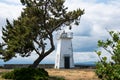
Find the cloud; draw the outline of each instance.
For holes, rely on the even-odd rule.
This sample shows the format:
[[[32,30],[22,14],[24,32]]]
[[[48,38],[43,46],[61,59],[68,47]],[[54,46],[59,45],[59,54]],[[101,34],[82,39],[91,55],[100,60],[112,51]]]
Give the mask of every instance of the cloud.
[[[19,15],[20,17],[20,12],[21,12],[23,7],[21,6],[23,5],[16,5],[18,6],[14,5],[9,5],[5,3],[0,3],[0,9],[1,7],[0,16],[1,18],[5,18],[6,20],[6,18],[11,19],[16,19]]]
[[[88,52],[95,51],[97,48],[97,39],[95,37],[91,38],[92,37],[87,37],[75,36],[75,38],[73,40],[73,48],[74,52]]]
[[[111,1],[108,3],[107,4],[103,3],[96,3],[95,0],[93,1],[83,0],[67,0],[68,3],[66,4],[69,8],[69,10],[73,10],[78,8],[85,9],[85,13],[83,17],[82,15],[82,19],[86,19],[84,20],[85,22],[81,22],[85,24],[86,24],[86,20],[88,23],[89,21],[92,25],[96,25],[96,24],[100,25],[100,26],[105,28],[106,27],[110,25],[112,26],[112,24],[116,25],[120,24],[117,22],[120,21],[119,16],[120,18],[119,12],[120,14],[119,6],[120,8],[120,5],[116,5],[119,3],[120,3],[120,1],[115,1],[117,0],[113,1],[114,2]],[[70,1],[72,4],[69,4]],[[113,5],[113,2],[115,3]],[[96,0],[97,1],[99,0]]]
[[[91,64],[98,61],[99,59],[96,53],[94,52],[74,52],[73,54],[74,62],[75,64],[80,63],[89,62],[93,62],[88,64]],[[0,60],[0,65],[3,64],[31,64],[35,61],[33,60],[36,60],[37,56],[36,54],[33,54],[29,57],[24,57],[24,58],[19,56],[16,58],[14,58],[7,62],[2,62],[4,61]],[[42,60],[41,64],[54,64],[55,63],[56,51],[55,51],[49,55]],[[102,57],[106,56],[108,59],[109,62],[111,59],[111,55],[110,54],[105,52],[105,50],[101,49],[100,49],[102,52],[101,58]]]
[[[39,56],[34,53],[32,53],[31,56],[27,57],[22,57],[18,55],[16,56],[18,57],[15,57],[12,59],[6,62],[5,62],[2,60],[0,60],[0,64],[32,64],[38,57]],[[41,64],[45,63],[43,64],[54,64],[55,60],[55,55],[56,57],[55,51],[49,55],[42,60],[41,63]]]
[[[73,43],[77,42],[75,40],[77,40],[77,39],[75,39],[76,38],[81,36],[86,36],[90,38],[85,38],[90,40],[85,40],[84,43],[88,43],[88,44],[91,44],[91,50],[93,50],[93,48],[95,48],[96,47],[96,43],[95,42],[100,39],[103,39],[103,38],[108,38],[108,34],[106,29],[108,29],[108,30],[118,30],[118,28],[120,28],[120,25],[119,22],[120,22],[120,18],[119,18],[120,16],[119,14],[120,14],[120,10],[119,10],[120,5],[119,5],[120,2],[119,0],[115,0],[115,1],[110,0],[109,1],[107,0],[107,1],[100,1],[100,2],[98,0],[92,0],[91,2],[90,0],[66,0],[65,6],[68,6],[68,8],[69,10],[73,10],[78,8],[85,9],[85,14],[82,16],[81,21],[79,26],[73,26],[74,28],[72,30],[74,34],[74,38],[75,40],[73,40],[74,42]],[[0,18],[2,19],[0,20],[1,22],[0,22],[0,25],[2,25],[5,24],[5,18],[8,18],[8,19],[12,20],[13,18],[16,19],[19,16],[22,9],[22,5],[20,5],[20,2],[17,0],[14,1],[14,0],[4,0],[4,3],[3,2],[2,3],[0,3],[0,7],[2,9],[0,13]],[[83,47],[83,46],[85,46],[85,45],[79,45],[84,48],[83,49],[86,49],[87,52],[89,49],[87,50],[87,46],[86,47]],[[9,4],[5,4],[9,2],[9,3],[15,3],[15,4],[9,5]],[[91,42],[90,41],[92,41],[92,42],[95,41],[94,44],[91,44]],[[80,42],[81,41],[80,38],[79,38],[79,41],[78,42],[82,43],[82,42]],[[19,3],[19,5],[16,6],[15,4],[18,4]],[[95,40],[92,40],[92,39],[95,39]],[[85,42],[85,41],[87,41],[87,42]],[[74,46],[76,48],[76,46]]]
[[[98,48],[97,45],[97,41],[100,40],[104,40],[110,37],[107,31],[108,30],[119,30],[120,32],[120,9],[119,11],[120,5],[120,0],[66,0],[65,7],[66,5],[68,7],[68,11],[70,11],[74,10],[78,8],[85,9],[85,14],[81,17],[81,21],[79,26],[73,26],[73,29],[70,31],[73,31],[74,34],[73,39],[73,47],[74,52],[79,52],[76,55],[78,54],[83,55],[83,59],[87,57],[85,56],[88,56],[87,59],[90,60],[93,58],[88,57],[92,55],[94,56],[94,54],[90,53],[87,55],[89,51],[90,52],[92,52]],[[1,0],[0,3],[0,26],[4,26],[5,24],[5,19],[7,18],[11,21],[21,15],[20,14],[20,13],[23,7],[20,3],[19,0]],[[52,58],[45,59],[45,61],[51,60],[51,62],[54,62],[54,55],[50,57]],[[1,31],[0,33],[0,37],[2,35]],[[57,44],[57,42],[55,39],[55,44]],[[65,30],[68,31],[68,30],[69,29]],[[86,51],[87,53],[85,53]]]
[[[74,57],[74,63],[83,62],[90,62],[90,61],[94,62],[98,60],[98,59],[97,55],[93,52],[75,52],[73,53]],[[18,54],[17,58],[14,58],[7,62],[0,61],[0,63],[5,64],[31,64],[35,61],[33,60],[36,60],[37,56],[36,54],[33,54],[29,57],[24,57],[24,58],[19,56]],[[42,60],[41,64],[45,63],[46,64],[50,63],[53,64],[55,63],[55,58],[56,56],[55,51]]]
[[[1,0],[0,2],[3,3],[11,5],[20,5],[20,0]]]
[[[0,11],[1,9],[0,14],[0,41],[2,41],[1,37],[2,35],[2,27],[4,27],[6,23],[6,19],[8,19],[11,23],[13,19],[17,19],[18,16],[20,16],[20,12],[21,12],[23,7],[22,4],[21,6],[18,0],[3,0],[1,1],[0,2]],[[13,4],[7,4],[9,3],[15,3]],[[17,3],[19,3],[19,5],[16,6]]]
[[[74,52],[74,61],[75,63],[88,62],[97,62],[99,60],[97,54],[94,52]]]
[[[81,21],[79,26],[73,26],[73,30],[72,30],[74,34],[73,45],[74,43],[75,52],[76,50],[79,51],[92,51],[96,49],[97,47],[97,41],[99,40],[103,40],[104,38],[104,40],[110,37],[107,31],[108,30],[119,30],[120,32],[120,23],[119,25],[120,19],[120,9],[119,11],[120,5],[119,6],[120,2],[119,0],[109,0],[103,1],[95,0],[89,1],[91,0],[67,0],[65,4],[67,7],[68,5],[69,11],[72,10],[79,8],[84,9],[85,9],[85,14],[81,17]],[[71,3],[73,4],[70,4]]]

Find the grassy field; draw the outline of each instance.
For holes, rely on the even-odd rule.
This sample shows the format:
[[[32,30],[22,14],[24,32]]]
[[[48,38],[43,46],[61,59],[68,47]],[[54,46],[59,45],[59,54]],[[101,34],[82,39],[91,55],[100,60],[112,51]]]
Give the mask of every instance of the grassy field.
[[[99,80],[95,74],[94,69],[59,69],[61,70],[55,69],[46,69],[46,72],[47,70],[51,78],[49,79],[52,80],[58,80],[56,79],[61,77],[65,79],[66,80]],[[1,73],[10,71],[11,70],[4,69],[0,69],[0,75],[2,74]],[[5,80],[1,78],[1,75],[0,77],[0,80]]]
[[[99,80],[95,74],[94,70],[92,69],[59,69],[61,70],[53,69],[46,69],[48,72],[50,76],[55,76],[64,77],[65,80]]]

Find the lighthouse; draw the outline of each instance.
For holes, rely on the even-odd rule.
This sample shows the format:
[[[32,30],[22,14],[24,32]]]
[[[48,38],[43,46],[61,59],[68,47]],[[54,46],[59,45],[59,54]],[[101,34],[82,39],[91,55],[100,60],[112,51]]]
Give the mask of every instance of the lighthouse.
[[[57,39],[57,48],[56,52],[55,65],[56,70],[57,69],[62,69],[60,68],[65,69],[74,68],[74,63],[73,54],[73,50],[72,43],[73,33],[72,32],[68,32],[62,31],[64,32],[59,33]]]

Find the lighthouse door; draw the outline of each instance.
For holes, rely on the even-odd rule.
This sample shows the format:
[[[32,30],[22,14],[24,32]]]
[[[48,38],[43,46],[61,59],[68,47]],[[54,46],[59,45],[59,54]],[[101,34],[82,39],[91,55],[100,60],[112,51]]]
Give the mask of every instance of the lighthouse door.
[[[69,69],[70,67],[70,57],[64,57],[64,65],[65,69]]]

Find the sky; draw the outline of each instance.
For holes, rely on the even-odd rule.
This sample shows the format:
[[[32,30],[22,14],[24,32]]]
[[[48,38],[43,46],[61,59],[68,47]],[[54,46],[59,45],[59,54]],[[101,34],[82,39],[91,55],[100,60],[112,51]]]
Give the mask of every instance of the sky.
[[[94,62],[98,60],[98,58],[95,52],[94,51],[99,49],[97,46],[97,41],[100,40],[105,40],[110,37],[108,33],[108,31],[112,30],[119,31],[120,31],[120,0],[66,0],[65,4],[64,4],[67,8],[68,6],[68,11],[70,11],[78,9],[78,8],[83,9],[85,10],[85,14],[81,17],[80,24],[79,26],[73,26],[72,30],[71,30],[73,33],[73,38],[72,42],[73,42],[74,59],[75,63],[83,62],[87,62],[91,61]],[[17,19],[18,15],[19,17],[23,7],[21,4],[19,0],[0,0],[0,40],[2,43],[1,35],[2,37],[2,27],[4,27],[6,23],[6,21],[5,23],[6,18],[10,20],[12,22],[13,19]],[[17,57],[19,58],[14,58],[11,60],[5,63],[1,60],[0,59],[0,64],[13,63],[31,63],[36,59],[37,55],[32,55],[32,56],[28,58],[24,58],[24,59],[19,56]],[[43,60],[42,63],[54,63],[55,57],[55,50],[54,52]],[[105,53],[104,56],[108,56],[110,59],[110,55]],[[55,42],[56,43],[57,43],[56,39]],[[68,31],[68,29],[65,30]],[[103,50],[102,48],[101,50]]]

